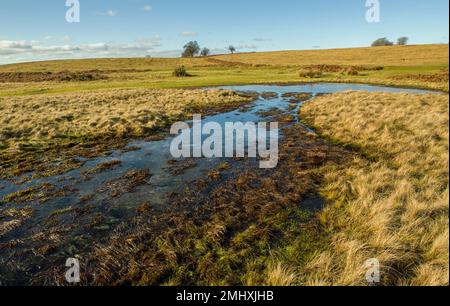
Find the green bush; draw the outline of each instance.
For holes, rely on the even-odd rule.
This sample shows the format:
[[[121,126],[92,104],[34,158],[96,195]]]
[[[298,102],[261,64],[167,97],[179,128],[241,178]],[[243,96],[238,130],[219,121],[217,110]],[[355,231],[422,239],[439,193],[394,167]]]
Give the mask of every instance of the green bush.
[[[372,47],[387,46],[393,46],[394,44],[394,43],[390,41],[386,38],[384,37],[385,38],[380,38],[376,40],[372,43]]]
[[[176,77],[186,77],[190,76],[187,71],[185,67],[184,66],[180,66],[176,68],[175,69],[173,73],[173,76]]]

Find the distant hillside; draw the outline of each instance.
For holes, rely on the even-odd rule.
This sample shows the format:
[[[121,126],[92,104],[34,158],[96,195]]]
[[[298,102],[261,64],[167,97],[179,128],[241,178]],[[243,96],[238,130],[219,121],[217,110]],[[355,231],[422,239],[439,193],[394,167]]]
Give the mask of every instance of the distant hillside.
[[[35,62],[0,66],[0,72],[41,71],[60,71],[64,70],[79,71],[93,70],[97,69],[110,71],[126,69],[125,73],[131,69],[142,70],[163,70],[170,66],[184,65],[188,67],[196,67],[242,65],[298,66],[324,64],[347,65],[415,66],[424,65],[444,65],[449,63],[449,47],[447,43],[438,45],[422,45],[379,47],[321,50],[291,51],[259,52],[211,56],[204,58],[185,59],[177,58],[140,58],[106,59],[63,60],[57,61]]]
[[[345,49],[315,50],[299,51],[283,51],[222,55],[214,57],[218,59],[228,61],[238,61],[244,63],[251,64],[282,65],[303,65],[326,64],[349,65],[370,65],[393,66],[430,65],[448,64],[449,60],[449,44],[440,44],[438,45],[422,45],[400,46],[359,48]]]

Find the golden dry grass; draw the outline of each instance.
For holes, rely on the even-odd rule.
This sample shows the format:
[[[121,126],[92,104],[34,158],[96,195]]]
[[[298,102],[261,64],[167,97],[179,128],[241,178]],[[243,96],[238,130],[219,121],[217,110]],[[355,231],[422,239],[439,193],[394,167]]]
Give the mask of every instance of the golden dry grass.
[[[278,264],[273,264],[268,267],[267,281],[267,285],[272,286],[292,286],[296,284],[297,280],[297,276],[294,270],[288,267],[286,267],[281,263],[276,263]]]
[[[308,266],[308,284],[365,285],[366,260],[376,258],[381,262],[382,284],[397,285],[448,285],[449,281],[449,146],[449,95],[425,95],[349,92],[321,97],[304,106],[302,114],[305,121],[317,129],[321,135],[341,143],[348,144],[361,152],[361,157],[345,168],[337,166],[327,169],[322,193],[331,204],[321,214],[321,221],[332,234],[333,240],[326,251],[318,254]]]
[[[275,65],[279,66],[292,65],[318,65],[322,64],[335,65],[370,65],[393,66],[424,65],[438,65],[444,63],[448,63],[449,55],[448,45],[441,44],[439,45],[428,45],[376,47],[344,49],[320,50],[290,51],[283,51],[222,55],[214,58],[227,61],[237,61],[243,63],[257,65]]]
[[[122,137],[135,137],[144,136],[155,130],[162,128],[174,121],[187,118],[194,111],[216,109],[240,103],[247,100],[230,91],[220,90],[117,90],[115,91],[104,91],[93,93],[81,93],[0,98],[0,110],[2,114],[0,118],[0,152],[7,150],[15,150],[65,138],[89,138],[93,139]]]
[[[133,72],[132,70],[138,70],[134,72],[147,72],[154,70],[166,69],[168,67],[175,67],[183,65],[189,68],[200,66],[212,66],[216,65],[214,62],[202,57],[203,58],[106,58],[92,59],[70,60],[60,60],[24,63],[4,65],[0,65],[0,72],[44,72],[48,71],[53,72],[62,71],[70,68],[70,72],[75,72],[93,70],[99,70],[100,72],[119,73],[126,73]]]

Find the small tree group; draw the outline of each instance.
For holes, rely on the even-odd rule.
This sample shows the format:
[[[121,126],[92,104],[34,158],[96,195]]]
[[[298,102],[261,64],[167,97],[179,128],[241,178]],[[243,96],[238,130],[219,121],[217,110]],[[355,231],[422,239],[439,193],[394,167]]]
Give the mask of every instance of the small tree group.
[[[372,43],[372,47],[385,46],[392,46],[395,44],[391,41],[389,41],[385,36],[384,38],[380,38],[376,40]],[[407,37],[400,37],[397,41],[397,45],[407,45],[409,38]]]
[[[196,41],[191,41],[184,45],[183,50],[184,48],[182,55],[183,58],[191,58],[199,55],[205,57],[210,55],[211,54],[211,50],[207,48],[205,48],[201,49],[199,43]],[[231,45],[226,49],[229,50],[233,55],[236,51],[236,48],[232,45]]]
[[[206,48],[201,49],[199,43],[196,41],[189,41],[183,48],[184,50],[181,57],[186,58],[194,57],[200,54],[202,56],[209,56],[210,54],[210,49]]]
[[[199,54],[200,51],[200,47],[197,41],[193,41],[189,42],[183,47],[184,51],[183,50],[182,57],[184,58],[193,57]]]
[[[201,56],[205,57],[210,55],[210,49],[206,48],[203,48],[200,54]]]
[[[400,37],[399,39],[398,37],[397,45],[407,45],[409,40],[409,38],[407,37]]]
[[[372,43],[372,47],[385,46],[393,46],[394,44],[394,43],[390,41],[386,38],[380,38],[376,40]]]

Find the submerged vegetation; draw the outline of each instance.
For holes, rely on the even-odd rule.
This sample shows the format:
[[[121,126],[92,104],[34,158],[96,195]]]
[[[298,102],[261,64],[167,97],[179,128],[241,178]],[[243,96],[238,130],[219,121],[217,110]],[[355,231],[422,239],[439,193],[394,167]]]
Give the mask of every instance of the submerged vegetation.
[[[115,284],[160,285],[230,285],[299,284],[304,280],[292,276],[302,267],[313,258],[315,252],[322,249],[328,238],[313,213],[322,209],[314,194],[321,181],[321,167],[348,163],[350,154],[338,146],[325,143],[298,124],[283,130],[289,141],[280,146],[280,166],[273,170],[255,169],[247,172],[249,160],[236,161],[231,164],[219,164],[210,175],[192,185],[189,191],[171,197],[171,205],[159,213],[145,205],[139,208],[140,214],[127,223],[132,225],[125,231],[117,232],[102,244],[98,245],[89,256],[85,283],[99,285]],[[57,282],[63,281],[60,277],[60,265],[55,265],[50,275],[58,277]],[[37,283],[47,282],[48,272],[37,275]]]

